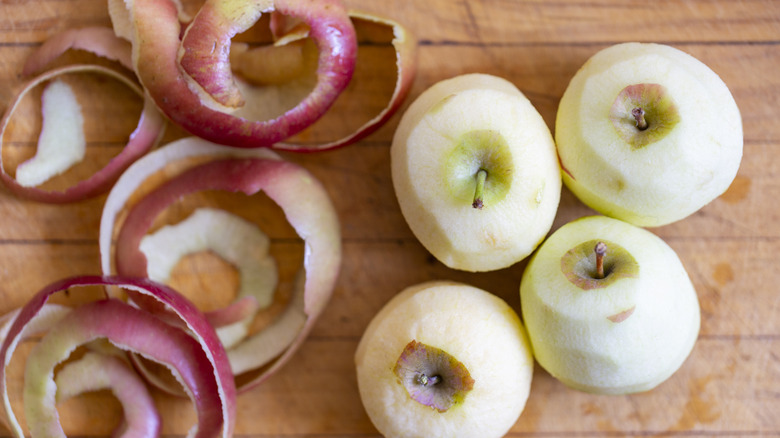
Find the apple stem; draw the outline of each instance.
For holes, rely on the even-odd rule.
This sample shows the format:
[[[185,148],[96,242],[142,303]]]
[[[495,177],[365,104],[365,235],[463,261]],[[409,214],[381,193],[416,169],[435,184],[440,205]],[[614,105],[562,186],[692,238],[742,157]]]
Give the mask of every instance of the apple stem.
[[[436,385],[441,380],[440,376],[436,375],[430,377],[425,374],[419,374],[416,378],[416,382],[421,385],[425,387],[432,386]]]
[[[645,118],[645,111],[640,107],[635,107],[631,112],[636,121],[636,126],[640,131],[644,130],[648,128],[648,124]]]
[[[603,260],[605,255],[607,251],[607,245],[603,242],[598,242],[595,246],[594,251],[596,255],[596,279],[603,279],[605,276]]]
[[[476,188],[473,202],[471,207],[478,209],[483,209],[483,198],[484,186],[486,179],[487,175],[487,171],[484,169],[479,169],[476,176],[477,180]]]

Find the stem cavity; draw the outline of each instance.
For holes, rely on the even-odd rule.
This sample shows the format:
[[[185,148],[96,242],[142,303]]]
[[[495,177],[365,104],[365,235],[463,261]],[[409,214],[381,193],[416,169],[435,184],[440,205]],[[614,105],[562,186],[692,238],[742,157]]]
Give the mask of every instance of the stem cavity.
[[[599,242],[594,246],[594,251],[596,255],[596,279],[602,279],[605,277],[604,266],[604,257],[607,251],[607,245],[603,242]]]
[[[637,107],[632,109],[631,114],[635,118],[636,122],[636,128],[642,131],[648,128],[648,124],[645,118],[645,111],[641,107]]]
[[[473,208],[479,209],[483,209],[483,198],[484,186],[486,179],[487,175],[487,171],[484,169],[479,169],[476,176],[477,181],[474,198],[472,205]]]

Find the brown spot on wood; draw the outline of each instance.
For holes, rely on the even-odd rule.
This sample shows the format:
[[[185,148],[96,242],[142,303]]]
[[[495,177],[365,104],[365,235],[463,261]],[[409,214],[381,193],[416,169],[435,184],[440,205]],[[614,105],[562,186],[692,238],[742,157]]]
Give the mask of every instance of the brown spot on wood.
[[[624,321],[630,317],[633,313],[635,309],[635,306],[628,309],[608,317],[608,319],[614,323],[619,323]]]
[[[677,423],[671,430],[680,431],[693,429],[698,424],[707,424],[712,423],[719,419],[722,414],[717,409],[717,405],[716,401],[705,400],[703,396],[706,390],[706,386],[711,382],[713,376],[707,376],[689,381],[689,397],[687,402]],[[711,397],[712,400],[717,400],[717,397]]]
[[[748,177],[737,176],[734,180],[729,188],[719,197],[724,201],[731,204],[734,204],[744,200],[747,196],[750,190],[751,185],[751,181]]]
[[[585,402],[582,406],[582,414],[586,416],[591,415],[596,415],[600,416],[604,414],[603,409],[597,404],[593,402]]]
[[[608,419],[600,419],[599,421],[598,419],[596,426],[597,426],[597,430],[604,432],[615,432],[620,430]]]
[[[726,263],[721,263],[716,265],[714,270],[713,277],[714,281],[720,286],[723,286],[730,282],[734,280],[734,273],[732,268],[730,264]]]
[[[612,422],[610,414],[604,411],[602,407],[595,402],[586,402],[582,404],[582,416],[591,416],[595,417],[597,430],[605,432],[615,432],[619,430]]]

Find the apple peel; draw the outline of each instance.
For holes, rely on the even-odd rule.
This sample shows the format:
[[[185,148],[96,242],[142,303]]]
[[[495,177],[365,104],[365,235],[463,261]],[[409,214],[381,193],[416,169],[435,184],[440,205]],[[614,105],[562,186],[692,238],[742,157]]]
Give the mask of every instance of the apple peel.
[[[186,193],[209,189],[240,191],[251,194],[262,190],[281,207],[288,221],[304,241],[304,276],[295,282],[293,296],[287,309],[270,327],[252,336],[267,340],[266,330],[276,334],[275,339],[285,339],[281,348],[276,344],[266,346],[266,342],[246,340],[264,344],[259,351],[242,347],[240,343],[230,352],[231,364],[240,359],[242,368],[258,371],[246,379],[241,379],[238,390],[245,390],[262,382],[285,364],[305,339],[332,294],[338,274],[341,260],[341,241],[337,214],[324,188],[308,171],[298,165],[284,161],[268,149],[246,149],[225,147],[197,138],[187,138],[172,143],[149,154],[131,166],[119,180],[107,198],[101,221],[100,244],[102,270],[108,274],[114,269],[127,275],[145,276],[147,271],[146,259],[138,248],[139,241],[147,231],[154,216],[174,200]],[[164,183],[132,207],[119,231],[115,253],[116,269],[112,265],[112,239],[118,215],[138,187],[149,177],[169,164],[195,158],[215,160],[185,171]],[[275,361],[270,365],[265,363],[271,349]]]
[[[87,27],[78,29],[68,29],[48,39],[27,59],[22,71],[23,75],[27,76],[41,72],[54,60],[69,50],[83,50],[104,58],[115,61],[128,69],[132,70],[131,47],[127,41],[117,36],[112,29],[105,27]]]
[[[152,398],[143,380],[127,364],[117,357],[93,352],[89,352],[77,361],[67,363],[57,374],[54,381],[57,389],[56,396],[56,401],[61,402],[85,392],[109,389],[122,405],[124,416],[122,424],[116,429],[114,436],[126,436],[151,437],[160,435],[161,420]]]
[[[31,355],[42,354],[41,362],[36,358],[28,360],[25,383],[30,380],[31,388],[25,387],[25,408],[31,427],[39,427],[52,436],[63,436],[59,424],[42,425],[45,417],[39,417],[36,412],[44,412],[51,408],[40,403],[53,403],[54,395],[45,396],[44,400],[37,399],[33,386],[38,385],[38,396],[53,390],[54,385],[43,383],[39,376],[48,376],[55,365],[77,346],[101,338],[107,338],[118,347],[135,351],[168,365],[187,388],[198,415],[198,423],[190,432],[190,436],[215,436],[221,433],[224,438],[232,436],[236,414],[235,389],[225,353],[213,329],[194,305],[172,289],[147,279],[114,277],[83,276],[64,279],[49,285],[32,297],[14,319],[0,350],[3,365],[0,369],[0,390],[3,396],[2,412],[12,433],[16,436],[24,435],[11,407],[6,379],[6,368],[16,347],[31,324],[45,307],[49,296],[74,287],[99,285],[117,287],[158,302],[179,316],[186,330],[166,323],[149,313],[112,298],[92,302],[71,310],[47,333]],[[31,395],[31,407],[28,411],[28,399]]]
[[[115,31],[134,43],[133,60],[139,78],[161,109],[171,120],[190,132],[215,143],[246,148],[264,147],[297,152],[323,151],[346,146],[368,136],[389,120],[401,105],[411,88],[416,68],[416,40],[399,22],[356,10],[347,11],[336,1],[303,2],[298,0],[266,1],[238,5],[224,1],[207,1],[190,23],[181,24],[180,7],[168,0],[132,0],[112,7],[123,11],[112,14]],[[352,79],[357,51],[354,21],[364,21],[393,28],[392,44],[396,52],[397,79],[393,93],[385,108],[353,132],[337,140],[315,143],[297,143],[285,141],[313,124],[326,112]],[[266,84],[285,84],[288,88],[278,90],[283,94],[298,94],[308,83],[295,83],[306,68],[307,62],[301,44],[305,38],[312,38],[319,50],[315,88],[290,110],[287,106],[288,98],[274,98],[234,76],[234,71],[251,82]],[[262,13],[270,13],[274,45],[253,49],[230,41],[232,37],[254,24]],[[267,121],[267,115],[283,113]],[[285,27],[287,20],[294,24]]]
[[[299,17],[310,25],[312,37],[317,44],[320,52],[316,87],[300,104],[281,115],[268,121],[251,121],[228,113],[232,108],[215,99],[213,93],[217,89],[230,89],[223,71],[229,63],[229,46],[215,58],[202,62],[188,61],[189,57],[205,56],[202,50],[206,47],[210,50],[222,38],[220,32],[235,32],[227,2],[208,2],[190,23],[182,41],[178,7],[169,0],[136,0],[125,2],[132,27],[133,63],[140,81],[159,107],[174,123],[199,136],[218,143],[247,148],[270,146],[299,132],[317,120],[329,107],[351,78],[356,56],[356,39],[354,29],[343,7],[334,1],[306,2],[297,0],[273,1],[273,10]],[[258,12],[271,12],[259,6],[258,10],[248,9],[252,16],[259,17]],[[208,27],[221,18],[225,20],[225,27]],[[182,63],[178,63],[180,50],[184,50]],[[210,42],[203,47],[203,40],[211,38]],[[204,67],[205,72],[192,71]]]
[[[417,42],[413,35],[401,24],[391,19],[356,10],[351,10],[347,13],[353,21],[364,21],[392,28],[393,32],[392,44],[396,53],[396,59],[397,77],[393,93],[385,108],[351,134],[337,140],[316,144],[299,144],[284,142],[274,145],[275,149],[298,152],[311,151],[322,151],[335,149],[352,144],[370,135],[386,123],[398,110],[407,96],[412,86],[416,71],[416,55]]]
[[[176,265],[184,256],[202,251],[209,250],[237,268],[240,276],[238,298],[250,297],[254,298],[253,312],[246,312],[242,319],[220,327],[218,334],[223,345],[228,348],[247,335],[251,322],[258,310],[266,308],[271,304],[278,279],[275,261],[268,252],[270,244],[268,237],[253,224],[223,210],[207,208],[200,208],[187,218],[175,225],[168,225],[142,238],[139,247],[147,260],[147,272],[150,279],[163,283],[169,282],[172,272]]]
[[[62,191],[49,191],[33,186],[25,186],[9,175],[2,164],[2,154],[0,154],[0,179],[11,192],[20,197],[46,203],[65,203],[78,201],[99,195],[107,191],[123,170],[139,157],[152,148],[164,131],[165,120],[150,101],[146,99],[139,123],[121,152],[104,167],[86,179],[81,181]],[[27,93],[42,84],[64,74],[87,73],[95,73],[108,76],[121,82],[140,96],[144,96],[143,92],[132,80],[112,69],[96,65],[72,65],[51,70],[30,80],[15,97],[0,120],[0,151],[3,146],[3,136],[15,111]]]
[[[83,160],[86,150],[86,143],[83,126],[84,121],[80,105],[71,87],[61,80],[55,80],[47,83],[42,94],[42,111],[43,117],[42,126],[35,155],[22,163],[16,168],[16,179],[20,185],[27,187],[37,186],[60,174],[68,169],[73,165]]]

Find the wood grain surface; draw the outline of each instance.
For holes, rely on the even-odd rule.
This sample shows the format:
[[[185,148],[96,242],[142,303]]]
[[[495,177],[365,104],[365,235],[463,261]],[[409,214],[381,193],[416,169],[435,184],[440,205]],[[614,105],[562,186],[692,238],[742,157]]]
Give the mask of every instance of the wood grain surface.
[[[595,396],[568,389],[537,366],[527,407],[507,437],[717,436],[721,437],[780,436],[780,234],[780,2],[768,0],[664,0],[660,1],[592,0],[344,0],[347,5],[394,18],[407,26],[419,41],[418,70],[410,100],[441,79],[472,71],[504,76],[525,92],[552,130],[559,99],[576,70],[599,49],[625,41],[663,42],[684,50],[710,66],[729,86],[743,115],[745,141],[744,157],[736,180],[726,193],[686,220],[652,230],[677,250],[697,289],[702,311],[701,335],[691,355],[676,374],[652,391],[629,396]],[[340,150],[310,155],[284,154],[304,166],[324,183],[340,215],[344,246],[344,265],[333,297],[310,337],[291,362],[267,383],[238,396],[237,437],[378,437],[361,404],[357,390],[353,357],[360,336],[374,314],[399,290],[419,282],[441,278],[463,281],[496,293],[519,312],[518,286],[525,262],[498,272],[474,274],[450,270],[432,258],[411,234],[398,208],[390,178],[389,145],[400,115],[362,142]],[[99,273],[97,237],[104,196],[71,205],[53,206],[22,200],[0,188],[0,314],[21,305],[42,286],[66,276]],[[0,0],[0,109],[4,109],[22,83],[21,68],[26,57],[47,38],[68,28],[110,24],[104,0]],[[299,137],[304,141],[332,138],[381,107],[395,81],[392,47],[368,39],[361,44],[357,82],[324,123]],[[101,92],[82,85],[94,97],[85,104],[89,158],[70,178],[91,172],[118,152],[140,113],[141,101],[120,86],[103,80]],[[289,282],[302,256],[303,244],[269,200],[215,195],[205,201],[231,208],[258,222],[269,235],[285,282]],[[177,269],[178,286],[202,305],[215,306],[227,300],[207,293],[230,295],[235,273],[212,256],[187,258]],[[117,423],[121,409],[109,394],[98,392],[62,404],[61,413],[67,433],[80,436],[106,436]],[[34,104],[17,114],[4,138],[3,159],[8,169],[33,152],[40,119]],[[185,436],[195,414],[187,401],[155,392],[167,436]],[[591,212],[564,189],[554,228]],[[24,357],[32,345],[25,343],[9,366],[12,396],[18,397]],[[95,60],[84,53],[69,53],[61,63]],[[178,128],[169,127],[165,142],[187,135]],[[191,0],[185,6],[194,11],[200,2]]]

